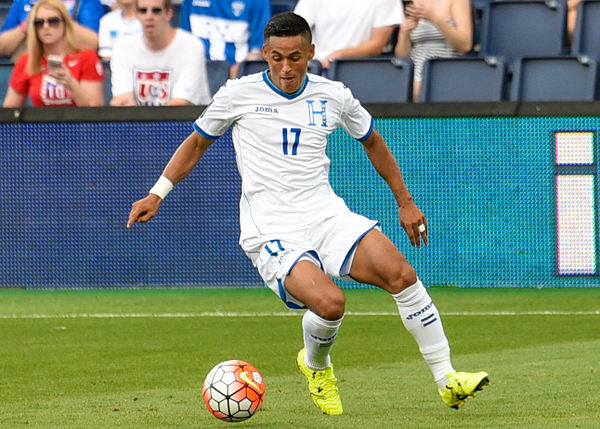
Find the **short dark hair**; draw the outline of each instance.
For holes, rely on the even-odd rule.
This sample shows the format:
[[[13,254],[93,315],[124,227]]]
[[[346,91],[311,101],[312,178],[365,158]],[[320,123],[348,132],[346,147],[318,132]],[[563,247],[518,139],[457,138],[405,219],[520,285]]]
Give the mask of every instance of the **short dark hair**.
[[[273,16],[266,25],[264,29],[264,39],[266,43],[271,36],[280,37],[291,37],[299,35],[303,36],[307,41],[309,45],[312,43],[312,34],[308,22],[302,17],[292,12],[283,12]]]

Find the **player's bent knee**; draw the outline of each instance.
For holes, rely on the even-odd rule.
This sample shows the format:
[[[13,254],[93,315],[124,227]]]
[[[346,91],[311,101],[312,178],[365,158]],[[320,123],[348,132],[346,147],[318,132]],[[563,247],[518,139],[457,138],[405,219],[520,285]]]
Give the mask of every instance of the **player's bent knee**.
[[[337,320],[344,316],[345,308],[345,297],[344,292],[338,289],[335,293],[328,294],[322,297],[319,302],[312,311],[324,319],[329,320]]]
[[[387,280],[388,285],[386,289],[391,293],[394,294],[398,293],[417,282],[417,275],[415,269],[411,265],[407,263],[402,263],[393,268],[390,276]]]

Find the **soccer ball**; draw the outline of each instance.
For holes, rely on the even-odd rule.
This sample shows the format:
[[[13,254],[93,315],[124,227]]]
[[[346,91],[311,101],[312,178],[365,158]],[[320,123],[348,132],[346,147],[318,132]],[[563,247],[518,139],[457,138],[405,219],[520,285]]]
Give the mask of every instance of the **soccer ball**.
[[[203,389],[203,398],[210,412],[219,419],[230,422],[239,422],[249,418],[261,407],[265,393],[265,384],[262,376],[254,366],[242,360],[228,360],[220,363],[213,367],[205,379]]]

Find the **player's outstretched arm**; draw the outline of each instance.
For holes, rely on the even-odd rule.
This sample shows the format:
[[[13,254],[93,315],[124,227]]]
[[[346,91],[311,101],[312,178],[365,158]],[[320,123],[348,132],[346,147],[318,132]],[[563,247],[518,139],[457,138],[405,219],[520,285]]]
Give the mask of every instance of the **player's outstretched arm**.
[[[422,238],[424,244],[428,244],[427,233],[427,224],[425,216],[413,201],[412,197],[405,184],[399,167],[394,156],[383,138],[376,129],[374,129],[368,139],[363,142],[363,147],[375,169],[387,183],[393,193],[398,206],[399,216],[401,225],[407,234],[410,241],[413,246],[420,247]],[[419,229],[420,225],[424,225],[425,229]]]
[[[164,180],[174,185],[184,179],[193,169],[204,154],[208,147],[212,144],[213,140],[208,140],[198,133],[194,131],[183,141],[173,155],[165,168],[159,181]],[[147,222],[155,216],[162,201],[162,197],[152,191],[147,196],[133,203],[129,216],[126,228],[130,228],[135,222],[142,223]]]

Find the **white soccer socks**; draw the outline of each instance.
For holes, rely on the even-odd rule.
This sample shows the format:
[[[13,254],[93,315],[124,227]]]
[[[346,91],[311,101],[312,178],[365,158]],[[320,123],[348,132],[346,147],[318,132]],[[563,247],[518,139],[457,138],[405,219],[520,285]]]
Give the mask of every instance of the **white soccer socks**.
[[[436,382],[441,389],[445,388],[447,380],[446,372],[454,372],[450,358],[450,350],[438,310],[420,280],[398,294],[392,295],[396,302],[405,327],[414,337],[424,358],[430,369]]]
[[[326,320],[309,310],[303,316],[302,324],[304,337],[304,343],[306,351],[305,358],[305,362],[308,367],[315,370],[323,370],[331,365],[330,351],[337,336],[338,331],[344,317],[332,321]]]

